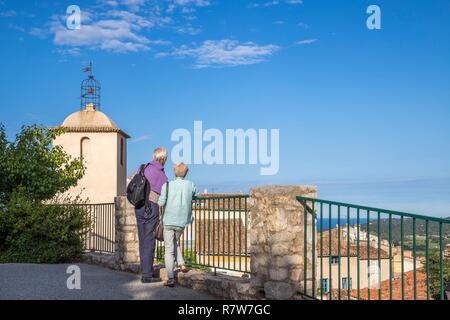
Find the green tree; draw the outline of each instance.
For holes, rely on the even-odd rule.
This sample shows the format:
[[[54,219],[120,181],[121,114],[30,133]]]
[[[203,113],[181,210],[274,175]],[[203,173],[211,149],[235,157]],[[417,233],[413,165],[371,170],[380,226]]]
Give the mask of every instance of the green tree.
[[[440,281],[440,255],[435,253],[429,256],[429,268],[430,272],[429,276],[430,286],[430,292],[431,296],[435,299],[440,299],[440,288],[441,290]],[[450,283],[450,259],[444,257],[442,264],[443,275],[444,289],[445,290],[447,284]]]
[[[2,183],[0,192],[8,201],[11,194],[19,188],[23,189],[31,199],[38,201],[48,200],[54,198],[56,194],[64,192],[76,184],[79,179],[84,175],[84,168],[82,162],[77,159],[72,159],[65,153],[61,147],[52,147],[52,142],[55,137],[63,132],[62,130],[50,131],[46,128],[38,126],[28,126],[22,128],[21,132],[16,136],[15,142],[11,143],[6,142],[4,127],[1,128],[3,143],[5,145],[3,155]]]
[[[6,188],[6,174],[5,163],[6,155],[7,143],[4,125],[0,124],[0,205],[2,204],[2,200],[4,197],[4,191]]]
[[[84,168],[82,162],[78,159],[72,159],[59,147],[52,147],[53,139],[63,131],[52,131],[40,126],[24,126],[13,142],[7,141],[4,125],[0,125],[0,262],[18,262],[53,263],[69,261],[79,256],[83,250],[82,236],[90,225],[87,215],[81,207],[82,202],[77,198],[73,199],[67,198],[61,199],[61,194],[77,184],[84,174]],[[61,202],[67,205],[60,205]]]

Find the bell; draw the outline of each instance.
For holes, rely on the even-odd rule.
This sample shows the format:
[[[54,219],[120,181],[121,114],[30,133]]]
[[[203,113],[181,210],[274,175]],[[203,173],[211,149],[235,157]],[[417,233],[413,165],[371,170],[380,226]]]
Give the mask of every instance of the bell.
[[[93,92],[94,94],[94,89],[91,87],[88,88],[88,93],[92,94]]]

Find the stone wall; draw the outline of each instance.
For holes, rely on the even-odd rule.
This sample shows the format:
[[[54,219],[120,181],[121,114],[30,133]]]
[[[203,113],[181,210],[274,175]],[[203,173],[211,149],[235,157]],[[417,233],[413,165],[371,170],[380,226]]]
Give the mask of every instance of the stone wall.
[[[317,189],[313,186],[269,186],[253,188],[250,193],[249,205],[251,270],[251,280],[219,275],[215,275],[201,271],[193,270],[185,274],[180,273],[178,279],[180,285],[212,294],[225,299],[301,299],[305,297],[298,294],[303,291],[304,279],[304,268],[307,267],[307,289],[312,287],[311,253],[312,237],[310,232],[307,237],[308,251],[305,262],[304,255],[304,217],[303,206],[296,200],[296,196],[316,197]],[[116,242],[114,255],[104,255],[92,254],[88,256],[88,262],[104,265],[118,270],[135,272],[139,272],[139,248],[134,207],[127,201],[126,197],[116,197],[115,202]],[[307,225],[311,225],[312,214],[308,213]]]
[[[128,201],[126,197],[115,197],[115,216],[116,232],[115,236],[116,240],[115,249],[115,259],[118,269],[126,271],[139,272],[139,248],[136,219],[133,206]]]
[[[126,271],[136,273],[140,273],[139,256],[139,247],[137,229],[136,219],[133,206],[128,201],[126,197],[115,197],[115,254],[103,253],[89,253],[85,255],[85,262],[104,266],[115,270]]]
[[[178,273],[177,277],[177,281],[179,285],[209,294],[222,299],[233,300],[247,300],[264,299],[264,295],[253,287],[250,280],[236,277],[219,274],[215,275],[212,273],[199,270],[191,270],[187,273]],[[166,271],[163,267],[160,271],[160,275],[163,280],[167,279]]]
[[[311,253],[307,254],[306,261],[304,261],[304,214],[303,206],[296,200],[296,196],[316,197],[317,191],[316,187],[310,186],[271,186],[254,188],[250,191],[251,229],[251,263],[252,285],[263,290],[267,299],[290,299],[303,290],[304,280],[304,268],[308,267],[309,271],[307,275],[307,286],[311,288]],[[307,239],[310,248],[312,238],[310,233]],[[312,217],[309,213],[307,222],[310,226]]]

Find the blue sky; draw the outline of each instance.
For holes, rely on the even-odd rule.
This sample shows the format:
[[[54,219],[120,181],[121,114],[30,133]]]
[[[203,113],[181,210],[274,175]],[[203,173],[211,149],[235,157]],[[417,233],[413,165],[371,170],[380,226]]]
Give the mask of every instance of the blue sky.
[[[40,123],[48,126],[59,125],[67,115],[79,109],[79,85],[84,76],[81,70],[92,59],[96,76],[102,85],[102,110],[133,137],[129,143],[129,171],[148,160],[154,147],[161,144],[170,149],[175,143],[170,141],[171,132],[179,127],[193,131],[193,120],[202,120],[204,128],[260,128],[280,130],[280,170],[276,176],[262,177],[256,165],[226,166],[192,165],[191,176],[200,186],[219,191],[247,191],[250,186],[260,184],[314,183],[319,185],[319,197],[439,215],[450,215],[450,60],[450,1],[281,0],[226,1],[222,0],[164,0],[32,1],[0,0],[1,69],[0,78],[1,102],[0,121],[4,123],[11,139],[23,124]],[[76,31],[65,29],[66,7],[77,3],[82,11],[82,29]],[[382,15],[382,30],[368,30],[366,8],[372,4],[380,5]]]

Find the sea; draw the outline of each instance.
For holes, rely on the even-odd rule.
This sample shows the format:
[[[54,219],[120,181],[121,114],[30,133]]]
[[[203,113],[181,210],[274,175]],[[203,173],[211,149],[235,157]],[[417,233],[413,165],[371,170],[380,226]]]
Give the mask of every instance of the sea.
[[[322,223],[322,229],[321,226],[320,216],[317,222],[317,226],[316,224],[317,231],[328,230],[330,227],[330,220],[331,222],[331,227],[332,229],[337,227],[339,223],[339,220],[336,218],[329,219],[324,217]],[[357,223],[357,219],[355,218],[350,218],[349,220],[350,226],[356,225]],[[344,218],[340,220],[341,221],[340,226],[342,227],[346,227],[347,225],[347,220],[348,219]],[[364,218],[360,217],[359,222],[361,224],[366,224],[367,220],[368,219]]]

